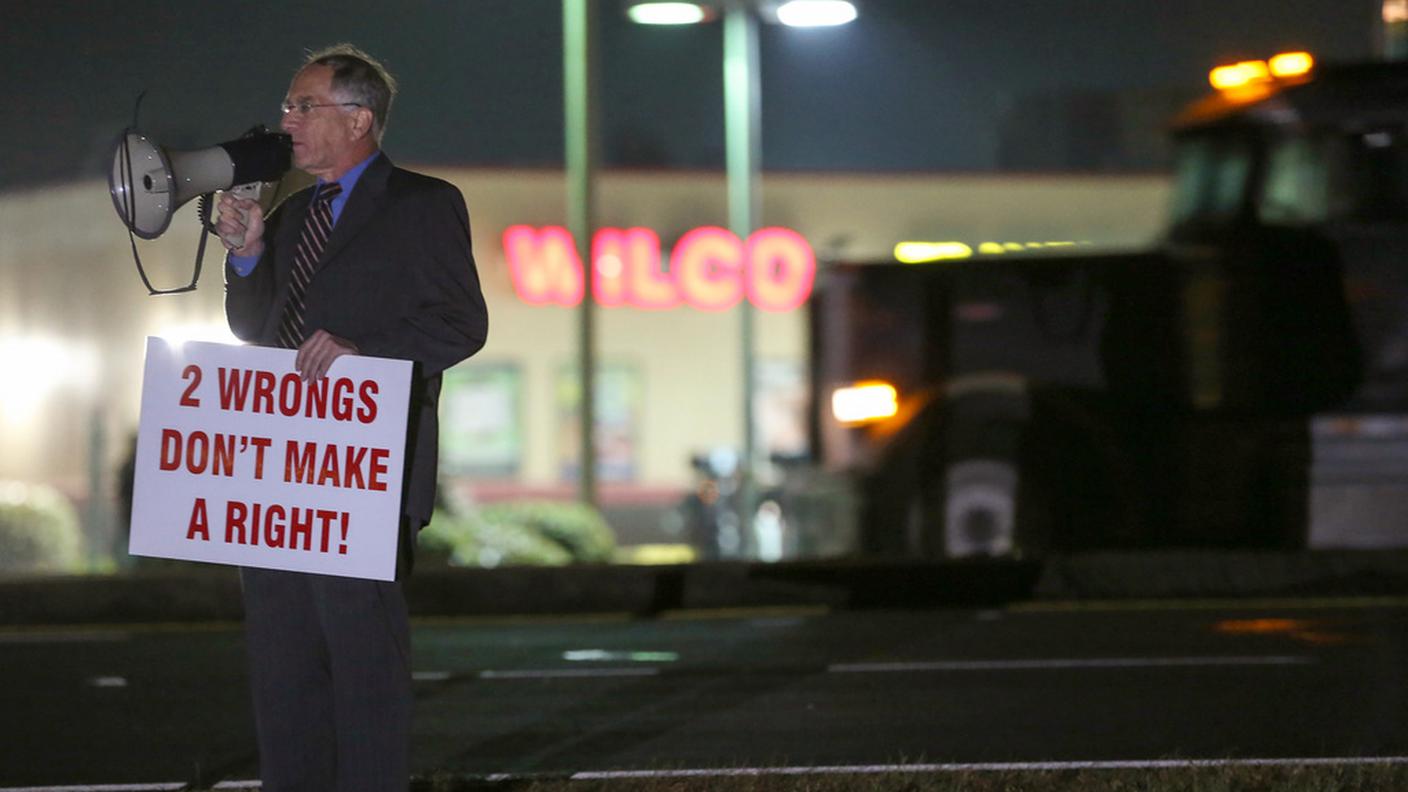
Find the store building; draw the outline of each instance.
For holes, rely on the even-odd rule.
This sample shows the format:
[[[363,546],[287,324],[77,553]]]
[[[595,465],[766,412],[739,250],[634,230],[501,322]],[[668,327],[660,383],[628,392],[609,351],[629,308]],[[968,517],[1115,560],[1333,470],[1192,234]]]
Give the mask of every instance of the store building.
[[[774,266],[763,294],[746,284],[746,262],[720,287],[715,269],[692,292],[678,271],[680,250],[713,233],[727,245],[727,232],[690,232],[726,225],[724,179],[718,172],[621,172],[600,175],[598,224],[617,231],[597,240],[607,255],[624,255],[598,289],[600,479],[604,506],[667,508],[692,484],[691,455],[738,446],[743,432],[739,330],[737,299],[762,303],[755,316],[756,411],[760,451],[803,452],[806,368],[805,277],[789,278],[786,264]],[[0,479],[53,484],[74,499],[95,538],[112,532],[117,472],[136,428],[145,335],[230,341],[223,326],[220,248],[211,240],[199,289],[179,296],[148,297],[133,266],[130,245],[101,180],[0,194]],[[489,344],[472,360],[449,373],[442,407],[443,471],[447,480],[478,498],[573,497],[577,464],[577,321],[570,260],[548,262],[565,216],[563,173],[556,170],[426,169],[459,185],[469,205],[475,251],[490,312]],[[977,249],[984,243],[1071,241],[1103,248],[1134,248],[1154,242],[1164,217],[1169,181],[1162,175],[1091,176],[1067,175],[768,173],[763,178],[761,220],[789,256],[799,240],[817,262],[817,278],[836,260],[889,260],[903,240],[951,241]],[[163,238],[137,247],[153,282],[167,287],[187,282],[198,239],[193,206],[186,206]],[[630,245],[652,246],[657,238],[662,262],[653,272],[631,270]],[[636,521],[624,541],[647,541],[648,526]],[[585,268],[579,268],[577,299],[587,292]]]

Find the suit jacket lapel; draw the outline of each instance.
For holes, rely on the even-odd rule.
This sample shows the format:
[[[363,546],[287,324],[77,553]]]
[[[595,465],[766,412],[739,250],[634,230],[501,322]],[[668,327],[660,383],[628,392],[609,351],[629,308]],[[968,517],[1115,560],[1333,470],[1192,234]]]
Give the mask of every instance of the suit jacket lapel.
[[[318,267],[323,268],[337,255],[340,250],[376,216],[386,196],[387,184],[392,168],[388,157],[382,152],[371,162],[358,180],[337,221],[322,254]]]

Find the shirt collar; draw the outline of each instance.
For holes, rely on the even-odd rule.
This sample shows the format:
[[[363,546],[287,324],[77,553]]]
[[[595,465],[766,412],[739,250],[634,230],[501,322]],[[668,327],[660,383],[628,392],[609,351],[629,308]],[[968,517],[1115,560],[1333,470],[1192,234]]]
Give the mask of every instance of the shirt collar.
[[[341,193],[334,201],[345,201],[365,170],[380,153],[379,149],[345,172],[337,181],[341,188]],[[319,178],[317,185],[319,191],[326,182]],[[318,195],[316,190],[314,196]]]

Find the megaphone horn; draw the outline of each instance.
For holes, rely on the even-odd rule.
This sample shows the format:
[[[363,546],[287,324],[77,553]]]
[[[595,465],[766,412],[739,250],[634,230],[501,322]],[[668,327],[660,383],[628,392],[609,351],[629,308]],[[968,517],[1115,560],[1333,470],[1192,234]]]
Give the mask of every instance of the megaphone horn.
[[[291,137],[285,134],[260,131],[235,140],[200,149],[185,151],[168,150],[140,132],[127,129],[117,143],[109,180],[110,193],[120,219],[135,235],[150,241],[164,233],[178,208],[197,196],[246,184],[277,181],[289,170],[291,163]]]

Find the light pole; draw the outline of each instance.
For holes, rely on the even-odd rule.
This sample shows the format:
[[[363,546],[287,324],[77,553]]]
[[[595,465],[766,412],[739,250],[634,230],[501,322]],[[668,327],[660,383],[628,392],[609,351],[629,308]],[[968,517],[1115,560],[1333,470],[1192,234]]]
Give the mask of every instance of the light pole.
[[[727,212],[730,229],[740,240],[747,240],[757,226],[761,157],[761,102],[758,27],[759,15],[764,12],[784,25],[799,27],[834,26],[855,20],[856,8],[849,0],[792,0],[780,3],[763,0],[718,0],[714,2],[660,2],[653,0],[632,0],[626,4],[629,18],[641,24],[693,24],[711,20],[722,5],[724,29],[723,62]],[[755,420],[753,397],[755,389],[754,354],[754,308],[746,298],[739,303],[742,427],[740,462],[739,529],[746,538],[755,501],[754,469],[756,453]]]
[[[728,216],[730,231],[745,241],[756,227],[760,169],[760,87],[757,19],[746,0],[727,0],[724,11],[723,69],[725,116],[725,153]],[[754,471],[756,447],[753,395],[755,391],[754,352],[754,308],[746,298],[739,302],[742,429],[739,476],[739,512],[740,550],[748,546],[750,519],[755,501]]]
[[[579,376],[580,380],[579,501],[592,507],[597,504],[595,432],[595,318],[591,287],[590,245],[595,223],[594,188],[598,143],[596,119],[595,16],[596,0],[563,0],[565,166],[567,186],[567,218],[569,230],[575,240],[580,261],[588,263],[584,269],[585,291],[579,310]]]

